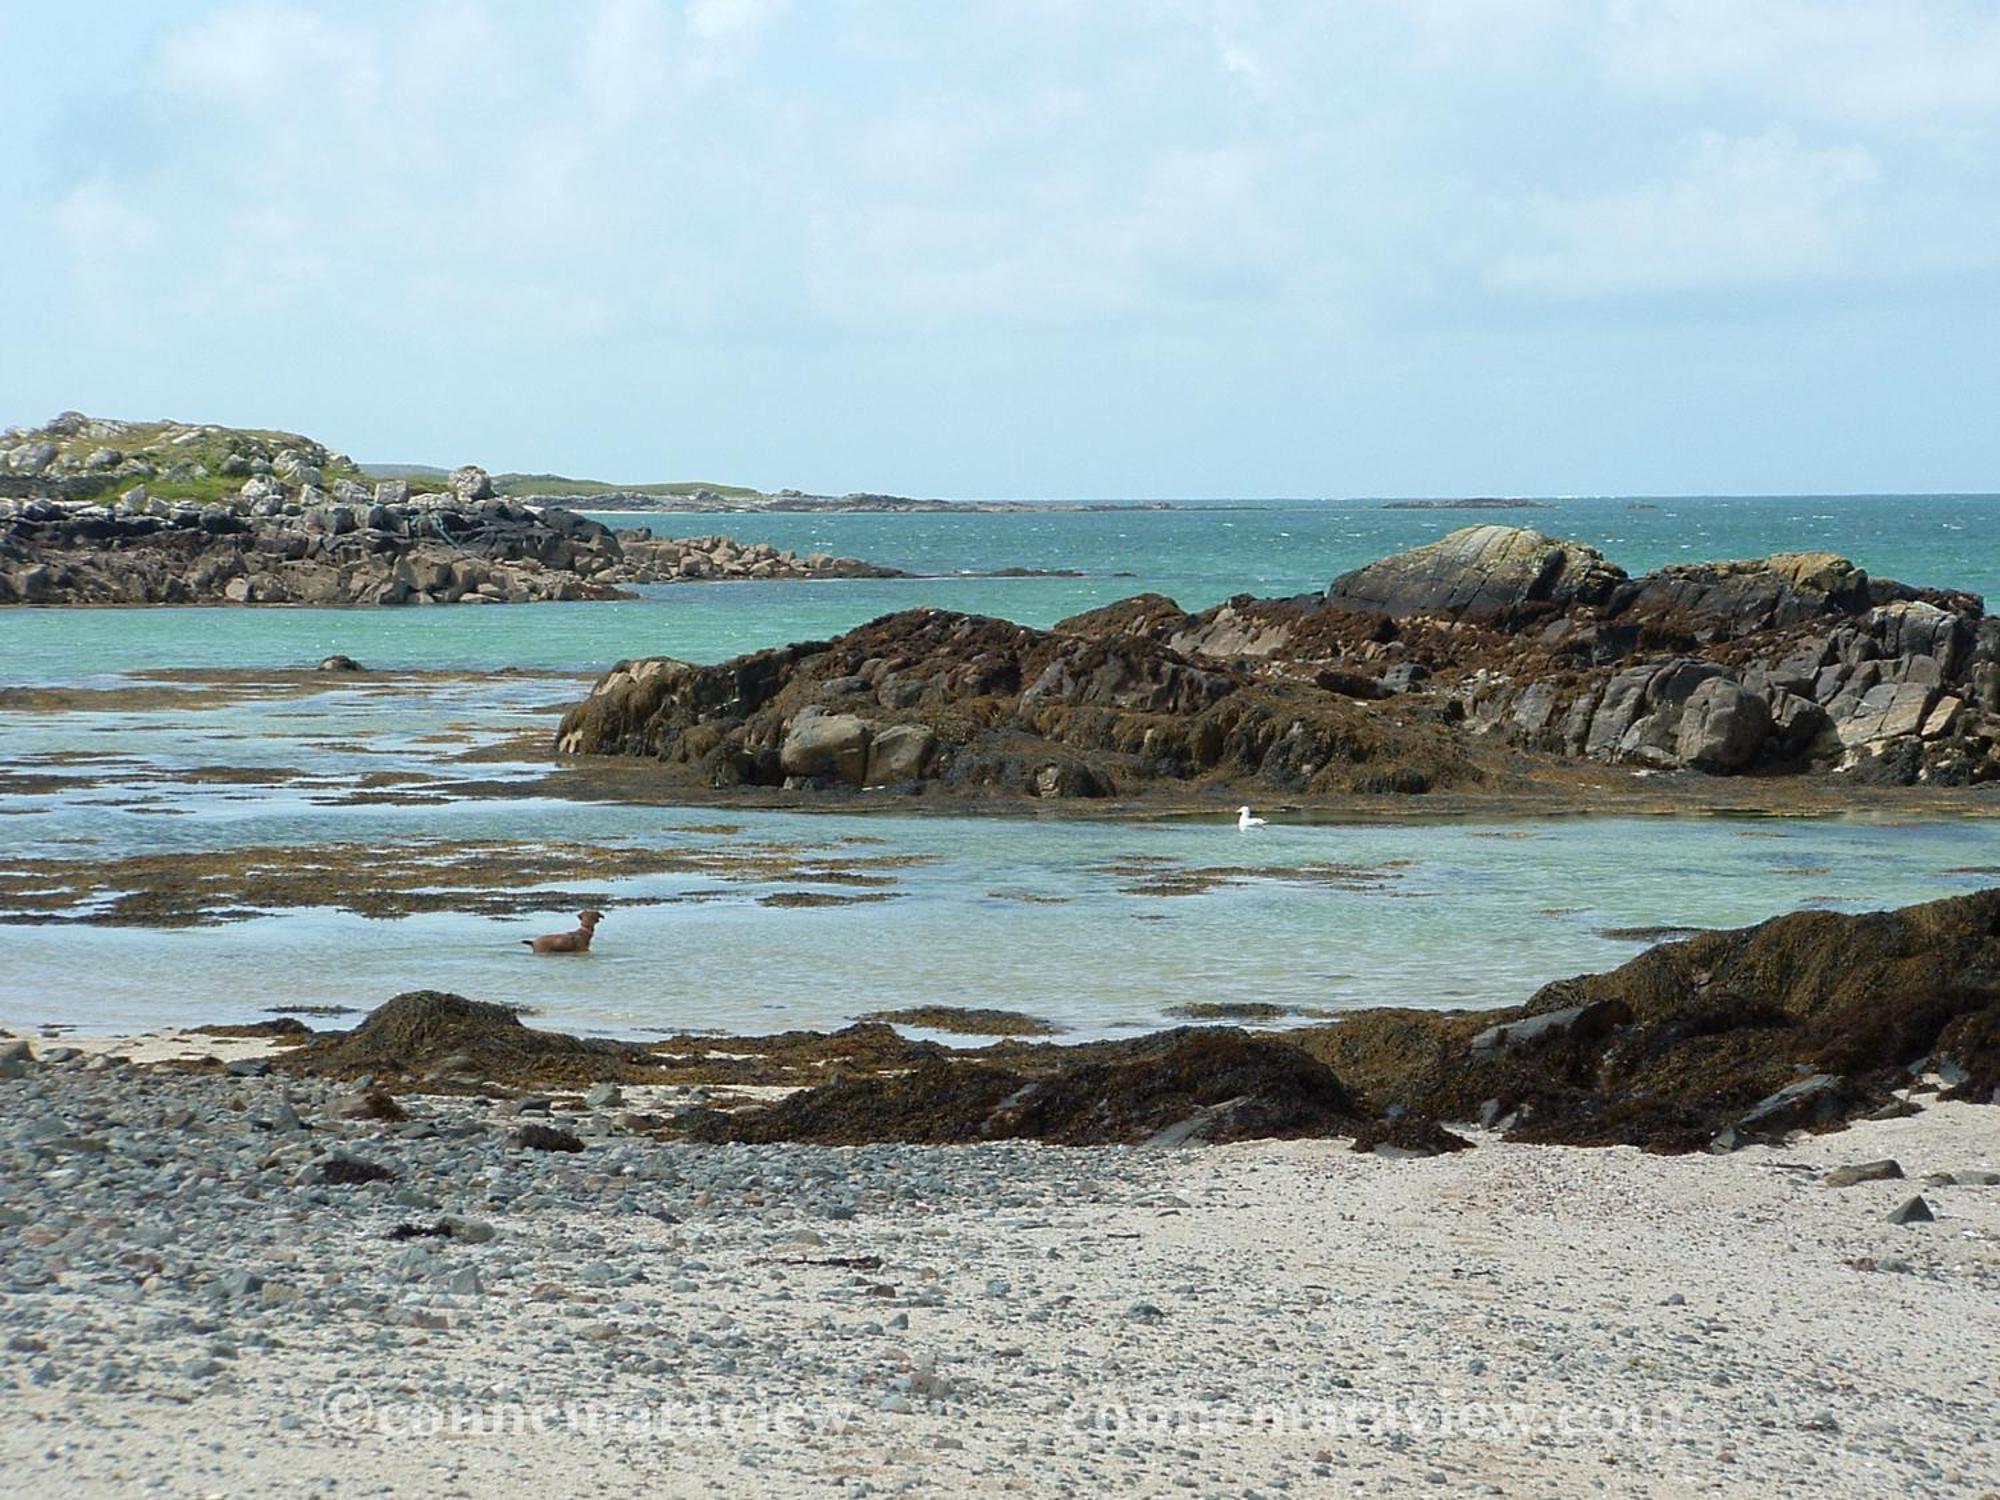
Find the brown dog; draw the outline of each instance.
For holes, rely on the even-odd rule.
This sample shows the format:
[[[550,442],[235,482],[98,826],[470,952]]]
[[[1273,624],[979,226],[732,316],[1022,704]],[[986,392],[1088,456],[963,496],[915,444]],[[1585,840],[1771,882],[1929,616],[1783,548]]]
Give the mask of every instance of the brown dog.
[[[564,954],[588,952],[595,927],[602,919],[602,913],[589,909],[579,914],[579,927],[573,931],[520,940],[536,954]]]

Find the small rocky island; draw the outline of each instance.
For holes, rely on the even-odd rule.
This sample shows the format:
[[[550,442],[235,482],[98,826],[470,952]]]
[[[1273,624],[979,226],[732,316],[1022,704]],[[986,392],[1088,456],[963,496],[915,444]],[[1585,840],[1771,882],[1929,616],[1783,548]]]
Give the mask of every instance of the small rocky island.
[[[329,605],[485,604],[628,598],[625,585],[736,579],[778,580],[901,576],[898,570],[822,554],[808,556],[731,538],[655,539],[647,528],[617,531],[567,509],[500,496],[484,469],[463,466],[427,489],[405,478],[370,480],[351,460],[299,435],[182,424],[115,422],[69,413],[38,429],[0,434],[0,604],[278,604]]]
[[[1991,785],[2000,781],[2000,624],[1974,595],[1874,579],[1847,560],[1822,553],[1678,566],[1634,578],[1591,547],[1505,526],[1479,525],[1339,577],[1323,593],[1278,600],[1242,596],[1192,615],[1160,595],[1143,595],[1039,629],[932,609],[886,616],[832,641],[801,643],[706,667],[660,658],[620,663],[563,719],[556,745],[561,755],[647,757],[676,787],[980,791],[1048,798],[1132,796],[1167,789],[1313,798],[1480,787],[1534,762],[1588,762],[1646,771],[1771,776],[1823,773],[1884,784]]]

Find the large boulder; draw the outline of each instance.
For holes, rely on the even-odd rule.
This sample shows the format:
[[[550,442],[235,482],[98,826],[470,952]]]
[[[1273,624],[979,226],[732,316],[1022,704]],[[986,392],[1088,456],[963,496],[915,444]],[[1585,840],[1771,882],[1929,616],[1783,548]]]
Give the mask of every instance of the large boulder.
[[[811,778],[826,777],[858,786],[867,779],[868,754],[872,725],[852,714],[800,715],[783,741],[779,763],[785,775]]]
[[[473,503],[491,498],[494,493],[490,477],[484,469],[474,465],[465,465],[454,470],[449,477],[448,484],[453,495],[462,503]]]
[[[871,738],[868,748],[866,781],[872,785],[886,785],[916,780],[924,775],[937,748],[937,736],[924,725],[896,724],[883,729]]]
[[[1498,525],[1481,525],[1456,530],[1438,541],[1380,561],[1336,578],[1326,593],[1328,602],[1344,609],[1388,615],[1392,618],[1421,615],[1506,624],[1562,610],[1574,603],[1597,604],[1607,600],[1626,575],[1595,549],[1577,542],[1555,540],[1535,531]]]
[[[1677,732],[1676,752],[1681,763],[1712,774],[1726,774],[1746,770],[1758,759],[1773,726],[1769,703],[1726,677],[1714,677],[1698,683],[1683,705]]]

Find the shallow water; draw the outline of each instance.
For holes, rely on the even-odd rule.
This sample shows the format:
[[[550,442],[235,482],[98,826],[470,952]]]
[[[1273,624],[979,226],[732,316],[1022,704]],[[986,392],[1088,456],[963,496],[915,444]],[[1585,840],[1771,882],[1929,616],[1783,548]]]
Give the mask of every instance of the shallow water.
[[[1226,820],[1137,823],[694,811],[540,801],[464,801],[420,807],[319,805],[310,791],[181,790],[178,818],[63,800],[15,804],[10,847],[24,858],[360,842],[394,850],[462,840],[539,839],[732,850],[772,844],[835,857],[914,855],[932,860],[896,871],[891,901],[823,909],[760,906],[775,891],[851,889],[792,879],[741,882],[680,874],[565,885],[577,898],[549,896],[547,916],[517,919],[432,914],[380,921],[320,908],[183,931],[76,925],[1,928],[11,957],[0,977],[0,1025],[66,1021],[96,1030],[258,1017],[272,1005],[371,1005],[406,988],[437,987],[533,1007],[548,1026],[628,1034],[696,1027],[738,1031],[841,1025],[871,1010],[935,1004],[1020,1008],[1088,1037],[1171,1022],[1167,1008],[1191,1001],[1268,1003],[1333,1010],[1376,1004],[1454,1007],[1515,1003],[1546,979],[1613,965],[1644,947],[1603,930],[1658,925],[1740,925],[1804,904],[1858,910],[1977,888],[1997,846],[1992,824],[1773,820],[1564,819],[1525,823],[1283,824],[1240,835]],[[581,959],[532,959],[517,940],[563,926],[584,898],[659,900],[662,905],[612,906],[595,952]],[[1152,894],[1144,877],[1223,867],[1256,872],[1197,894]],[[1327,881],[1312,868],[1353,867],[1352,876]]]
[[[1483,1006],[1517,1002],[1547,979],[1617,964],[1644,945],[1602,935],[1615,927],[1740,925],[1807,904],[1850,910],[1899,904],[1993,884],[2000,827],[1989,821],[1550,819],[1504,823],[1284,824],[1240,836],[1226,820],[1141,822],[716,812],[454,796],[443,782],[415,786],[416,805],[350,805],[364,778],[527,778],[539,766],[480,758],[525,731],[541,737],[586,678],[502,677],[430,682],[383,676],[288,695],[190,696],[162,707],[0,712],[0,769],[87,778],[61,791],[0,790],[0,861],[359,842],[387,850],[494,838],[666,846],[779,844],[844,856],[906,854],[929,860],[898,871],[891,901],[824,908],[765,907],[759,898],[811,885],[658,875],[564,889],[661,904],[612,907],[596,952],[582,959],[531,959],[517,938],[566,925],[578,902],[551,891],[547,915],[519,920],[444,914],[376,921],[321,908],[179,930],[83,925],[0,926],[0,1025],[70,1024],[94,1031],[258,1017],[276,1005],[372,1006],[400,990],[431,986],[534,1007],[544,1025],[613,1033],[837,1026],[871,1010],[939,1004],[1023,1009],[1087,1037],[1170,1023],[1175,1004],[1252,1002],[1335,1010],[1364,1005]],[[836,630],[920,601],[1043,622],[1148,588],[1198,607],[1237,592],[1297,593],[1370,559],[1482,518],[1530,525],[1595,542],[1626,566],[1824,546],[1891,577],[1983,589],[2000,585],[2000,549],[1974,544],[2000,515],[1991,498],[1891,500],[1574,502],[1541,512],[1390,512],[1359,504],[1105,514],[654,518],[657,530],[730,533],[941,573],[1008,566],[1080,567],[1081,579],[859,581],[664,587],[633,603],[476,610],[0,610],[0,684],[131,685],[129,674],[165,668],[290,668],[342,650],[378,668],[599,670],[621,656],[662,651],[699,660]],[[1139,890],[1147,860],[1168,871],[1246,865],[1259,873],[1188,895]],[[1300,873],[1327,863],[1360,868],[1360,879],[1330,881]]]

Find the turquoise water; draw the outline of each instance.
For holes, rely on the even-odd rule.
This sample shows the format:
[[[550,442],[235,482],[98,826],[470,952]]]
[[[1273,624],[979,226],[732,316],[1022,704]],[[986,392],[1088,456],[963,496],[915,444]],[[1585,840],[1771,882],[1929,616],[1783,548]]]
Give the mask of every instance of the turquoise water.
[[[694,1028],[748,1031],[839,1026],[868,1011],[932,1003],[1025,1009],[1088,1037],[1172,1023],[1167,1008],[1190,1001],[1263,1002],[1334,1010],[1374,1004],[1450,1007],[1517,1003],[1544,980],[1617,964],[1644,946],[1602,930],[1655,924],[1742,925],[1806,903],[1851,910],[1978,888],[1996,843],[1991,825],[1569,819],[1536,824],[1294,825],[1240,833],[1226,820],[1136,824],[730,813],[723,833],[713,813],[539,802],[462,802],[439,807],[322,808],[297,795],[205,792],[180,797],[186,818],[66,809],[15,819],[24,850],[77,852],[53,841],[87,823],[105,845],[166,850],[346,840],[409,848],[439,839],[538,838],[721,849],[776,843],[838,856],[921,855],[936,860],[897,871],[893,900],[821,910],[759,906],[759,896],[815,887],[807,880],[737,883],[678,873],[591,884],[586,889],[663,904],[612,907],[589,957],[537,961],[517,945],[520,937],[568,927],[575,903],[550,895],[547,914],[518,920],[448,914],[379,921],[315,909],[215,927],[170,931],[90,926],[12,928],[0,991],[0,1025],[67,1021],[110,1032],[171,1023],[255,1019],[273,1004],[372,1005],[401,990],[430,986],[533,1007],[545,1026],[621,1034]],[[1266,872],[1201,895],[1148,895],[1108,866],[1135,859]],[[1284,875],[1331,861],[1359,871],[1351,886]]]
[[[480,670],[509,665],[595,672],[626,656],[662,654],[707,662],[772,644],[831,635],[889,611],[929,604],[1041,624],[1145,590],[1167,593],[1188,608],[1206,607],[1239,592],[1282,595],[1321,589],[1338,573],[1477,521],[1525,525],[1592,543],[1633,572],[1669,563],[1814,549],[1839,551],[1880,576],[2000,595],[2000,496],[1563,500],[1547,511],[1386,511],[1375,502],[1247,503],[1240,508],[1018,513],[600,517],[681,537],[726,531],[742,540],[855,556],[934,576],[905,580],[679,585],[650,589],[645,600],[622,603],[391,611],[290,609],[0,610],[0,681],[75,682],[146,667],[294,667],[340,651],[376,667]],[[1082,578],[981,579],[952,576],[1009,567],[1081,570]]]
[[[434,610],[0,610],[0,684],[124,685],[161,668],[293,668],[338,650],[385,671],[291,695],[46,712],[0,708],[0,770],[97,776],[63,792],[0,789],[0,861],[351,842],[392,849],[490,837],[732,847],[772,841],[812,853],[918,855],[884,903],[812,909],[760,906],[758,898],[811,885],[659,875],[590,888],[652,905],[615,906],[587,960],[533,961],[516,938],[567,924],[576,902],[551,890],[546,914],[518,921],[446,914],[373,921],[317,908],[192,929],[0,925],[0,1026],[58,1022],[97,1031],[257,1017],[274,1004],[372,1005],[406,988],[433,986],[534,1007],[546,1024],[611,1033],[839,1025],[866,1011],[932,1003],[1025,1009],[1089,1037],[1168,1023],[1174,1004],[1248,1001],[1337,1010],[1361,1005],[1482,1006],[1517,1002],[1549,978],[1618,964],[1641,945],[1604,936],[1611,927],[1744,924],[1808,903],[1846,911],[1918,900],[1994,883],[2000,839],[1995,823],[1565,819],[1369,826],[1285,824],[1240,836],[1227,821],[1110,822],[701,812],[456,795],[437,782],[420,805],[351,805],[344,798],[372,776],[526,779],[540,766],[491,760],[492,747],[525,731],[542,736],[591,675],[623,656],[664,652],[698,660],[835,632],[889,610],[930,603],[1042,623],[1149,588],[1199,607],[1235,594],[1317,590],[1337,572],[1481,519],[1513,521],[1593,542],[1633,571],[1667,562],[1825,547],[1902,580],[2000,591],[1999,500],[1980,497],[1917,498],[1563,502],[1550,512],[1390,512],[1359,502],[1101,513],[643,518],[662,533],[712,533],[871,558],[937,576],[909,580],[665,586],[632,603]],[[1193,895],[1146,894],[1106,865],[1138,857],[1188,869],[1245,864],[1263,873]],[[571,674],[442,680],[398,675],[398,669],[488,671],[512,665]],[[1009,566],[1081,569],[1082,578],[994,580],[949,576]],[[1361,867],[1361,879],[1331,884],[1300,873],[1330,862]]]

